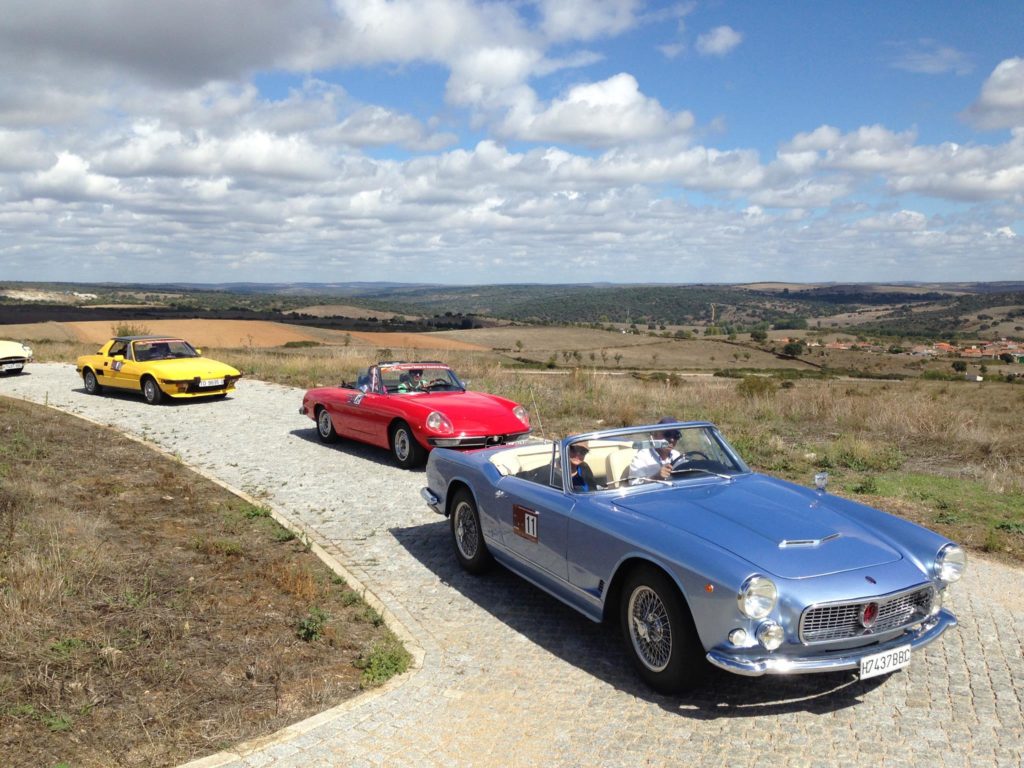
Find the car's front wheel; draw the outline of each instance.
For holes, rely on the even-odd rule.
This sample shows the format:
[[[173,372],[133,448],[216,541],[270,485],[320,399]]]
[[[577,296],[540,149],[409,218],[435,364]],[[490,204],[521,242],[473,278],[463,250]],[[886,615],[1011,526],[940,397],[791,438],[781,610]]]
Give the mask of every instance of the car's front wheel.
[[[83,374],[84,386],[87,393],[93,395],[100,394],[103,388],[99,383],[95,373],[91,370],[87,369]]]
[[[404,469],[412,468],[423,463],[426,457],[426,451],[416,440],[409,425],[403,421],[399,421],[391,428],[390,439],[390,444],[393,457],[398,466]]]
[[[338,435],[335,429],[330,413],[326,407],[321,406],[316,409],[316,418],[318,436],[323,443],[332,443],[338,441]]]
[[[621,594],[620,616],[622,629],[627,649],[641,678],[654,689],[663,693],[677,693],[695,685],[708,670],[690,611],[676,586],[664,572],[652,566],[645,566],[634,569],[626,578]]]
[[[163,393],[156,381],[151,377],[146,377],[142,383],[142,393],[147,403],[154,405],[160,404],[163,398]]]
[[[464,489],[457,492],[453,498],[451,512],[449,518],[453,543],[456,556],[462,568],[473,574],[480,574],[487,570],[492,562],[492,557],[483,538],[479,515],[474,498],[470,492]]]

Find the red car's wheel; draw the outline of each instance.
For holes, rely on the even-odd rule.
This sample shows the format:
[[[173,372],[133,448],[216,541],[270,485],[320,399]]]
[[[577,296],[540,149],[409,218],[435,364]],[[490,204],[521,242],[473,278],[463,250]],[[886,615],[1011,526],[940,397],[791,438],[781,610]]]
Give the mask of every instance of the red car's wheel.
[[[318,435],[321,441],[327,443],[332,443],[338,441],[338,435],[336,431],[330,414],[326,407],[320,405],[316,410],[316,417]]]
[[[403,421],[397,421],[391,430],[390,437],[391,452],[399,467],[406,469],[412,468],[423,463],[426,458],[426,451],[416,440],[409,425]]]

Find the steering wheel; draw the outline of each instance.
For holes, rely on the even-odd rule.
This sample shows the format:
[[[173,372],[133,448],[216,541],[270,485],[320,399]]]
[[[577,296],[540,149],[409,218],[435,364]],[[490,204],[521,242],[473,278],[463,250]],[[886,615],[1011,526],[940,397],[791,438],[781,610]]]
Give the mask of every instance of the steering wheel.
[[[704,452],[697,450],[685,452],[678,458],[674,461],[672,467],[674,468],[681,467],[693,460],[698,459],[706,461],[710,461],[709,457]]]
[[[425,388],[430,388],[436,386],[446,386],[450,383],[447,379],[443,378],[438,378],[432,380],[425,384]]]

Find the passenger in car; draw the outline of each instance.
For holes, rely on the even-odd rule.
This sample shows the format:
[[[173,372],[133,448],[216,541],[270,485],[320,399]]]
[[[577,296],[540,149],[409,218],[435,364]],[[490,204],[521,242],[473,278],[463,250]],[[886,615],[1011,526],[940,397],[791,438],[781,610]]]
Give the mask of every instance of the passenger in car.
[[[595,481],[593,472],[585,460],[589,447],[585,441],[570,444],[569,451],[570,476],[572,483],[572,490],[577,491],[587,492],[596,489]]]

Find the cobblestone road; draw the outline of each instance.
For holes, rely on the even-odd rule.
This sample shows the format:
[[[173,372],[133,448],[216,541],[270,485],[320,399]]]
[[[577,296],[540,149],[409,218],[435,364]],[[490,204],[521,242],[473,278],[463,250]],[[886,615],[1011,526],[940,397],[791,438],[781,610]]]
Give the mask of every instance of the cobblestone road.
[[[690,696],[672,699],[651,693],[633,676],[615,631],[589,622],[501,568],[480,579],[462,573],[451,554],[445,521],[428,510],[418,496],[424,473],[395,470],[385,452],[344,441],[336,447],[318,444],[312,421],[298,414],[301,391],[244,379],[235,395],[223,401],[152,407],[135,397],[88,397],[71,366],[34,364],[25,375],[0,379],[0,393],[43,403],[144,438],[227,485],[268,499],[283,515],[302,526],[384,604],[422,650],[422,667],[375,695],[365,696],[245,751],[215,756],[193,765],[291,766],[827,766],[856,764],[894,766],[1021,766],[1024,761],[1024,689],[1022,571],[973,556],[966,579],[952,588],[947,601],[961,625],[915,657],[911,667],[890,677],[861,682],[846,674],[750,679],[715,673],[706,687]]]

